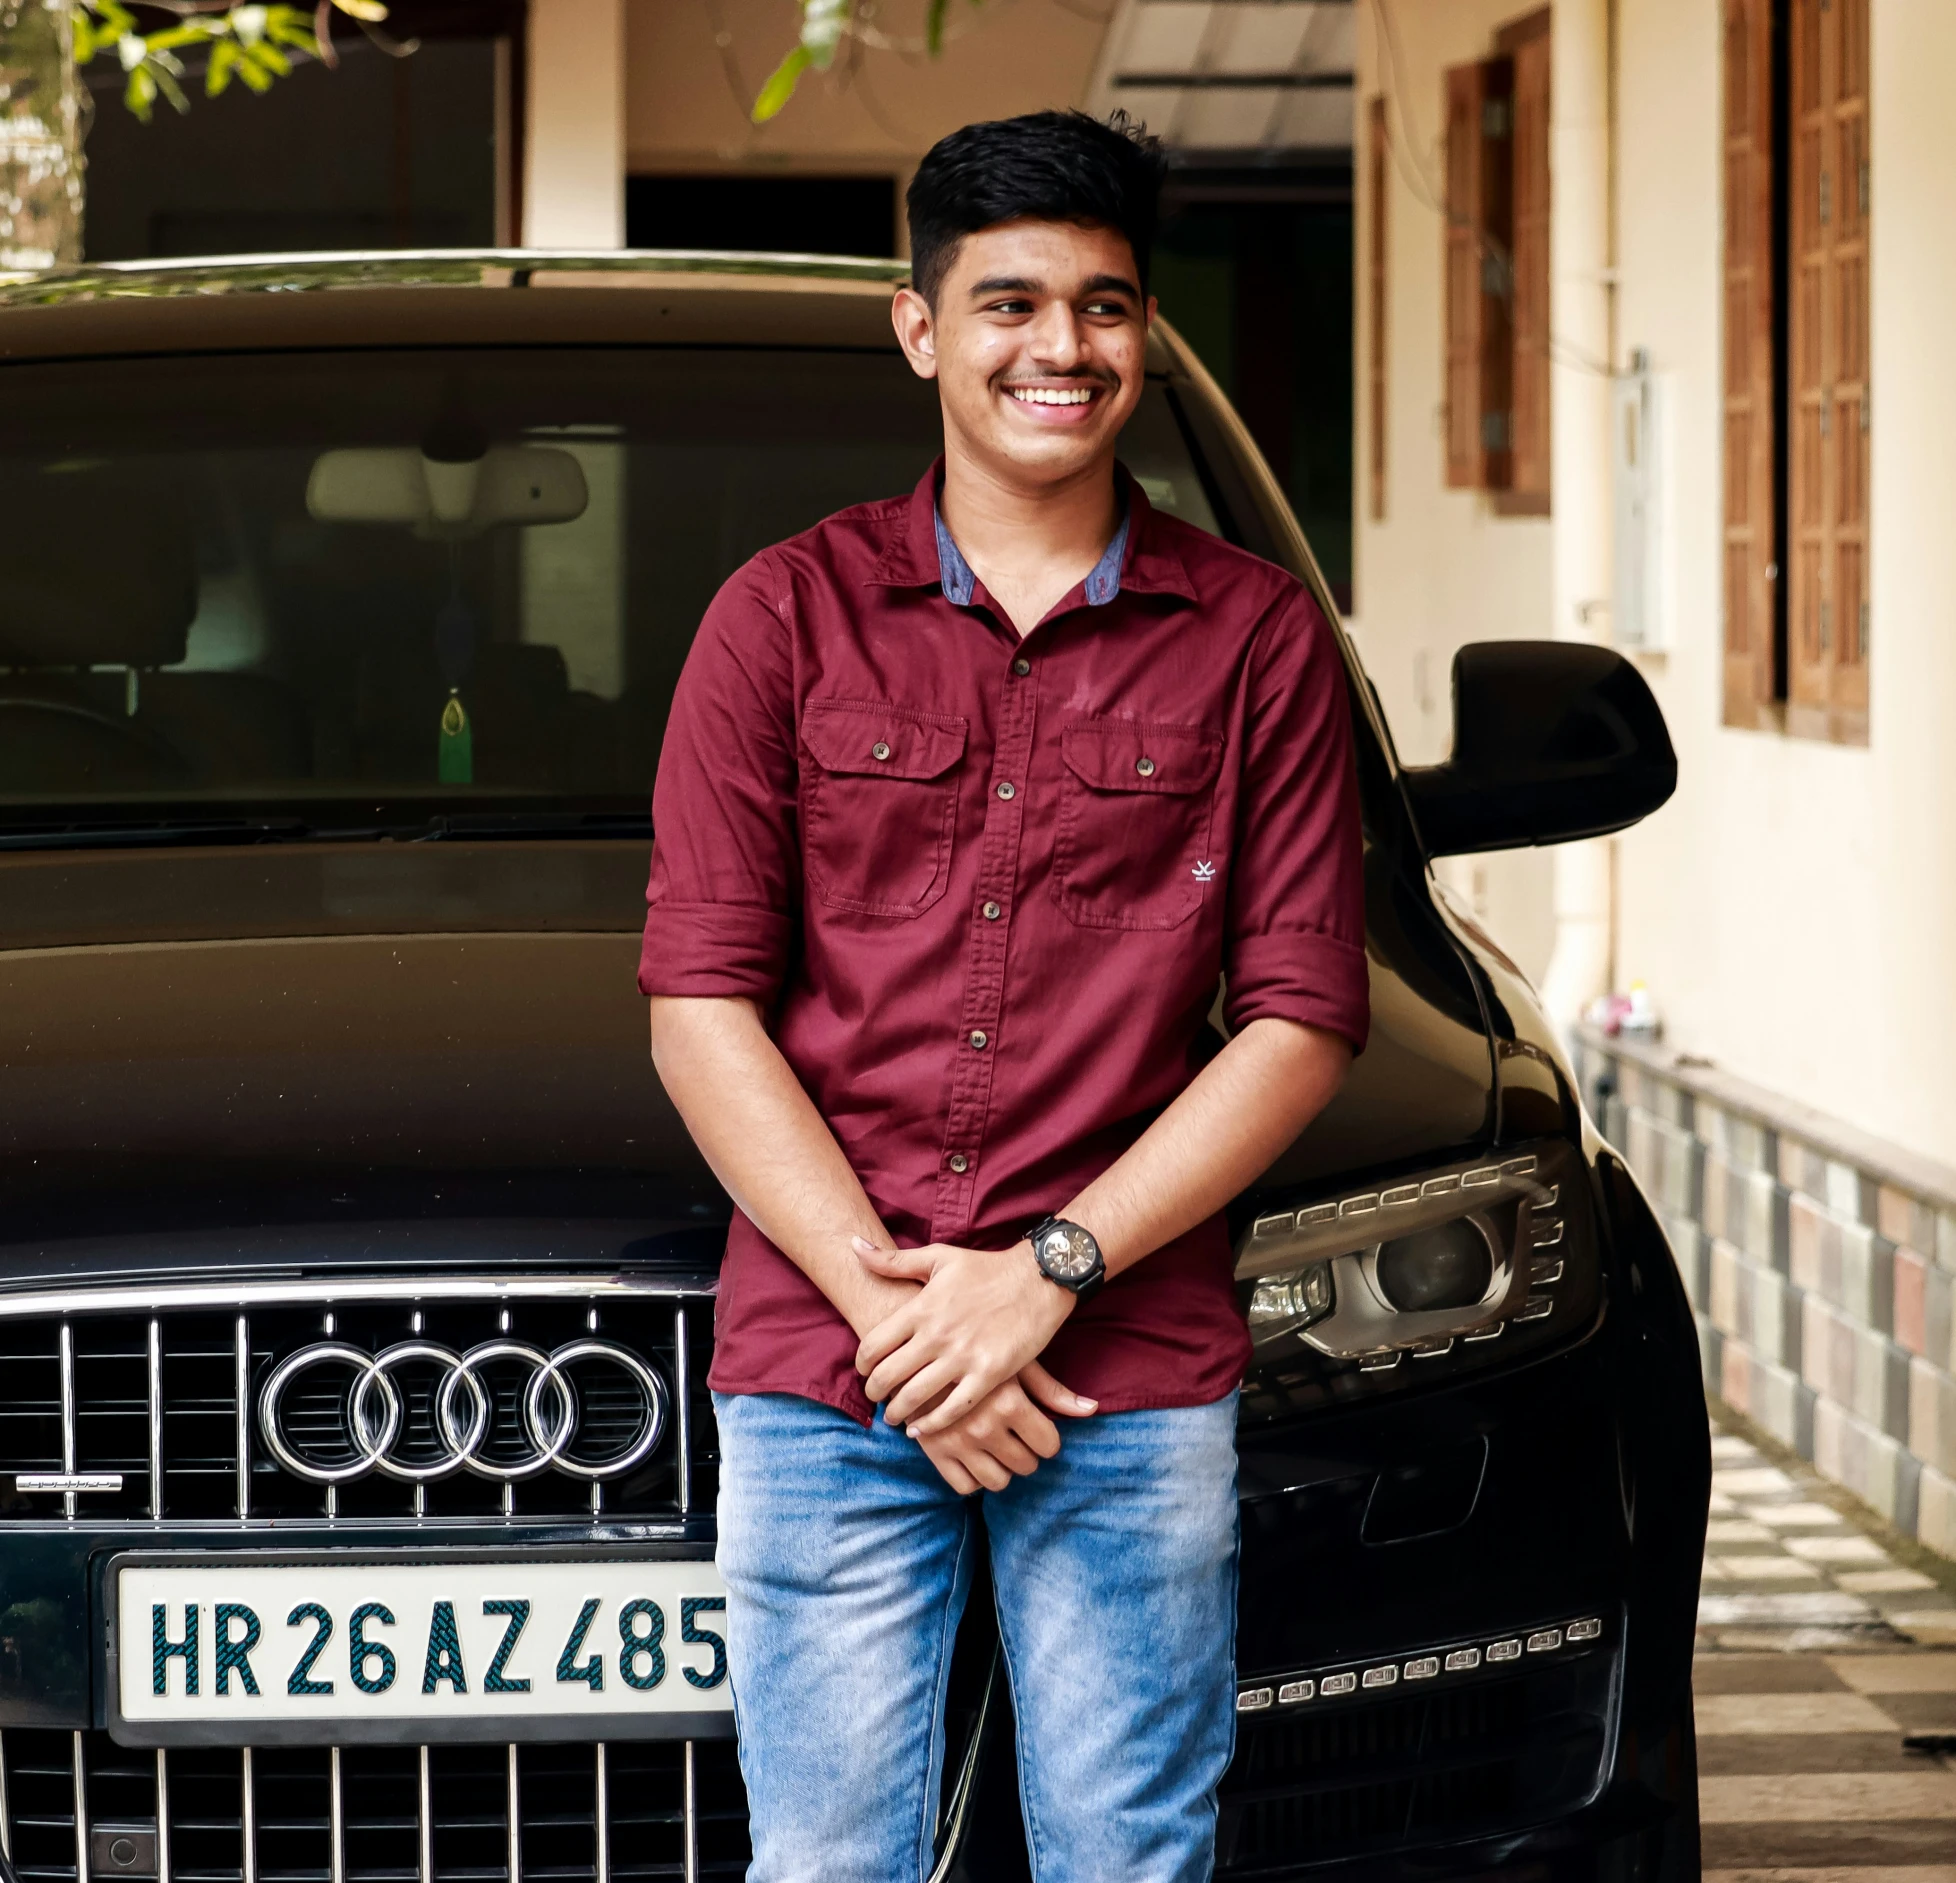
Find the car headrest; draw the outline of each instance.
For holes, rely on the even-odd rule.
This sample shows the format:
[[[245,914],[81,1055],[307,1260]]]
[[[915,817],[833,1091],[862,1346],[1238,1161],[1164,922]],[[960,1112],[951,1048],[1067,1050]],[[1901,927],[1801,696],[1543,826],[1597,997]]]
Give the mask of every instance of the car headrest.
[[[169,666],[183,659],[188,629],[198,610],[198,579],[193,526],[180,500],[160,495],[147,480],[79,468],[73,471],[30,471],[0,478],[0,516],[6,520],[6,549],[0,557],[0,667]]]

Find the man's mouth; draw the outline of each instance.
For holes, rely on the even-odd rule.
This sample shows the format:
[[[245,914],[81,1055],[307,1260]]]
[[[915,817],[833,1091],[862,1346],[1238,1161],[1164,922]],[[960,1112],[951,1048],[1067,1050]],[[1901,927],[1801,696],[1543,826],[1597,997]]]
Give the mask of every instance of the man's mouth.
[[[1091,387],[1059,388],[1035,387],[1008,387],[1009,396],[1022,403],[1055,406],[1071,406],[1088,404],[1097,396],[1099,389]]]

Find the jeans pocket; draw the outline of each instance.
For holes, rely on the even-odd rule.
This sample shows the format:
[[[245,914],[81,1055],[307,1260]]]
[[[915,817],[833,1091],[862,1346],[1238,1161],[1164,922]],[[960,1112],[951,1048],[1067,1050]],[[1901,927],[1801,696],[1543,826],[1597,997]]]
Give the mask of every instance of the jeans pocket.
[[[830,908],[903,919],[920,915],[940,899],[949,881],[960,769],[969,723],[962,717],[929,713],[884,702],[829,699],[806,702],[800,740],[814,762],[803,769],[802,806],[804,864],[812,893]]]
[[[1139,930],[1175,928],[1190,919],[1221,877],[1221,864],[1212,851],[1211,817],[1223,746],[1222,735],[1202,727],[1097,717],[1072,723],[1061,733],[1064,764],[1052,895],[1067,918],[1079,926]]]

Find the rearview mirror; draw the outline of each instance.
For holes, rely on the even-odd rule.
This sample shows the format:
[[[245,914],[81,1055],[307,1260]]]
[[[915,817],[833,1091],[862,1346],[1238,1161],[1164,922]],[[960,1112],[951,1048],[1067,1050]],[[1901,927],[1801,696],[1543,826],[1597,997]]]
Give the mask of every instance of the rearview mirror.
[[[1660,709],[1642,675],[1619,654],[1587,643],[1534,640],[1472,643],[1459,648],[1453,663],[1453,751],[1444,765],[1406,769],[1404,780],[1418,829],[1430,855],[1462,854],[1568,841],[1622,830],[1665,803],[1676,787],[1676,759]]]
[[[478,457],[454,461],[431,459],[416,447],[335,449],[322,453],[313,464],[307,488],[307,509],[316,521],[386,523],[415,527],[419,533],[445,538],[467,538],[500,524],[530,525],[571,521],[582,514],[589,498],[582,468],[572,453],[553,447],[496,445]]]

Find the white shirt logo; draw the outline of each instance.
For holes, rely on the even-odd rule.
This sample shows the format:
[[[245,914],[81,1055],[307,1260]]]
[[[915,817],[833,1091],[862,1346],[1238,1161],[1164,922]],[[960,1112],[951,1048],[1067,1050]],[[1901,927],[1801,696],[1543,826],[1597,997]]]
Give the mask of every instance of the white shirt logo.
[[[1215,867],[1212,861],[1198,861],[1192,867],[1192,874],[1198,882],[1207,882],[1213,880],[1215,875]]]

